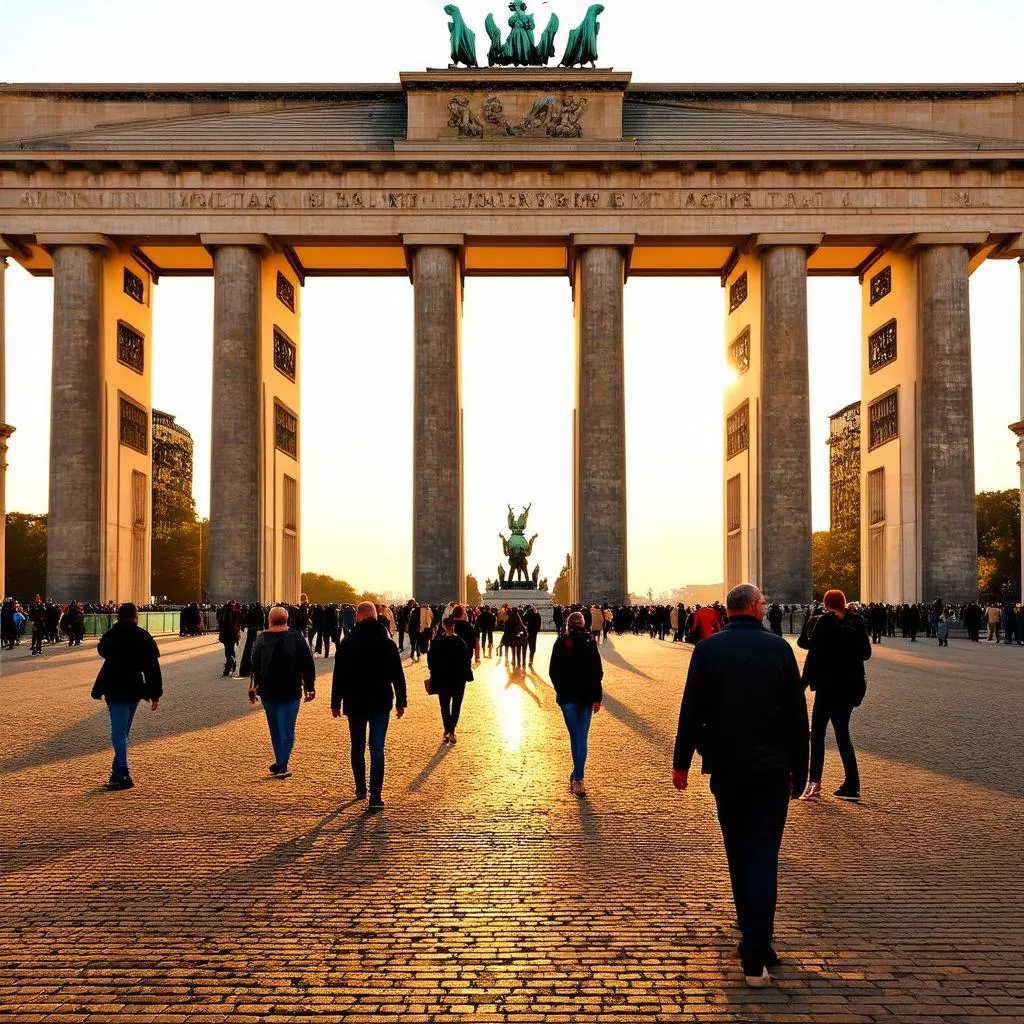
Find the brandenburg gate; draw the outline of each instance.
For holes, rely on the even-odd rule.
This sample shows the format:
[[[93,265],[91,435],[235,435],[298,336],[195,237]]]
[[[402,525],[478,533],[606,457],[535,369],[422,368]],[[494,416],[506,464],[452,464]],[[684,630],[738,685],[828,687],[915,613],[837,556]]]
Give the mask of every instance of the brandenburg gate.
[[[856,275],[862,286],[862,598],[888,601],[972,598],[977,584],[968,277],[985,259],[1024,257],[1024,98],[1016,85],[635,85],[627,72],[497,66],[402,74],[395,85],[0,85],[0,255],[54,281],[48,590],[55,599],[144,600],[149,593],[152,295],[162,276],[212,274],[215,284],[209,598],[295,600],[299,587],[301,295],[306,278],[319,275],[408,275],[414,290],[414,596],[442,602],[464,591],[460,339],[463,281],[471,275],[565,275],[571,282],[575,309],[574,526],[575,598],[619,603],[627,597],[622,293],[630,276],[713,275],[723,284],[724,346],[736,375],[723,406],[725,582],[753,579],[776,601],[807,601],[811,592],[810,436],[806,299],[808,275]]]

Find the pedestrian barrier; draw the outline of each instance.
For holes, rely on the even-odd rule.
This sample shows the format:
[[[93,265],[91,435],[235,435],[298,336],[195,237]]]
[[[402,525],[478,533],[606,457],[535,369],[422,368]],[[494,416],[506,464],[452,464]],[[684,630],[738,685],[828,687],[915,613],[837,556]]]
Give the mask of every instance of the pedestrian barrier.
[[[139,611],[139,625],[155,636],[176,635],[180,633],[180,611]],[[116,622],[116,614],[102,614],[85,614],[84,619],[84,636],[89,637],[100,637]]]

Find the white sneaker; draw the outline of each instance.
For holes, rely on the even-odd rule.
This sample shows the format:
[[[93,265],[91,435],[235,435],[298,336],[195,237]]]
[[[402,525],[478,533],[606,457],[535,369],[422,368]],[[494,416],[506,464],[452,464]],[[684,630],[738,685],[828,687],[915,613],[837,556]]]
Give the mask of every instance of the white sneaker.
[[[808,782],[808,783],[800,799],[806,801],[818,801],[821,797],[821,783]]]
[[[746,974],[745,979],[746,985],[751,988],[760,989],[766,988],[771,986],[772,980],[765,966],[760,975],[750,976]]]

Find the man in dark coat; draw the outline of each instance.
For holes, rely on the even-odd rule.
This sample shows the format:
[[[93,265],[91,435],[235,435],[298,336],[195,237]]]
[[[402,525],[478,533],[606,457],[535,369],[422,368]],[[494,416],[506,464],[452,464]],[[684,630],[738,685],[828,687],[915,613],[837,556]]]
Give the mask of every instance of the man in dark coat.
[[[682,702],[673,761],[673,783],[679,791],[687,788],[690,763],[696,750],[702,754],[702,772],[709,775],[723,837],[742,940],[739,951],[746,981],[751,987],[762,988],[772,983],[767,969],[779,962],[772,945],[777,894],[778,859],[790,799],[801,794],[808,775],[809,729],[803,686],[791,646],[764,628],[765,599],[753,584],[740,584],[727,597],[728,625],[693,648]]]
[[[382,791],[385,765],[384,747],[392,706],[396,708],[396,718],[402,718],[408,702],[406,684],[399,651],[383,625],[378,620],[373,602],[361,602],[356,611],[356,626],[338,645],[334,666],[331,703],[332,717],[339,718],[343,713],[348,719],[351,744],[351,759],[357,800],[367,796],[365,753],[368,741],[370,750],[369,811],[383,810]]]
[[[528,605],[523,614],[523,622],[527,632],[527,636],[529,660],[528,661],[529,667],[533,667],[534,659],[536,651],[538,634],[542,626],[542,618],[539,612],[531,605]]]
[[[105,660],[92,687],[92,699],[103,699],[107,702],[111,725],[111,736],[114,755],[110,779],[104,788],[108,790],[122,790],[134,787],[127,761],[127,750],[129,733],[138,704],[142,700],[148,700],[155,712],[163,693],[158,647],[150,634],[138,625],[138,612],[135,604],[125,603],[118,608],[116,624],[98,641],[97,653]]]

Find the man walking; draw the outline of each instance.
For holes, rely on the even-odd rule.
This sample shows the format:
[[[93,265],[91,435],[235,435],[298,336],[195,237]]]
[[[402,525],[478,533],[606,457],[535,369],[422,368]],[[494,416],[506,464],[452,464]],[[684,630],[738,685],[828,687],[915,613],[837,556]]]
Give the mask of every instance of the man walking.
[[[692,757],[699,746],[704,774],[709,774],[724,843],[742,940],[738,949],[747,985],[760,989],[772,983],[767,969],[779,963],[772,946],[777,893],[778,859],[790,800],[802,792],[808,775],[809,726],[803,688],[793,651],[786,641],[763,628],[766,601],[754,584],[741,584],[729,592],[727,602],[728,625],[694,647],[683,695],[673,761],[673,785],[685,791]]]
[[[100,639],[97,652],[104,660],[91,692],[92,699],[106,700],[111,724],[111,737],[114,754],[110,778],[104,788],[111,791],[130,789],[134,786],[127,760],[128,737],[139,701],[148,700],[155,712],[163,693],[158,647],[150,634],[138,625],[138,612],[135,604],[125,603],[117,609],[117,622]]]
[[[250,686],[250,702],[262,700],[270,734],[275,762],[269,766],[270,775],[281,780],[290,778],[289,761],[294,745],[296,723],[301,702],[315,699],[315,668],[312,654],[305,639],[288,625],[288,610],[280,605],[270,609],[268,628],[257,635],[252,654],[252,680]]]
[[[356,623],[350,634],[338,645],[334,666],[331,705],[333,718],[347,716],[351,745],[351,760],[357,799],[365,799],[367,795],[365,752],[368,741],[370,750],[369,809],[373,813],[384,809],[382,794],[385,766],[384,747],[392,706],[396,708],[396,718],[402,718],[408,702],[405,679],[399,651],[378,619],[373,602],[361,602],[356,610]]]

